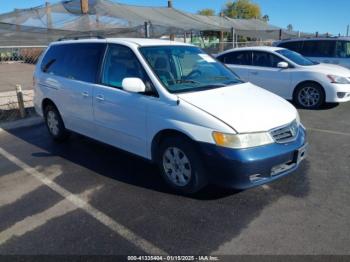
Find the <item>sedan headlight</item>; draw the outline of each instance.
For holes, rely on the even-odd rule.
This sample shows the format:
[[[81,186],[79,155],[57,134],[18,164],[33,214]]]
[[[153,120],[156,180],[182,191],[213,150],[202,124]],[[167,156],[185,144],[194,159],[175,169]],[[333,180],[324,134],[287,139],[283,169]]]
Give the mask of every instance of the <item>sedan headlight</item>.
[[[350,84],[350,82],[349,78],[335,75],[327,75],[327,76],[331,81],[331,83],[342,84]]]
[[[269,144],[274,143],[274,141],[270,134],[267,132],[252,133],[240,134],[227,134],[219,132],[214,132],[212,133],[215,143],[219,146],[230,148],[239,149],[255,147]]]

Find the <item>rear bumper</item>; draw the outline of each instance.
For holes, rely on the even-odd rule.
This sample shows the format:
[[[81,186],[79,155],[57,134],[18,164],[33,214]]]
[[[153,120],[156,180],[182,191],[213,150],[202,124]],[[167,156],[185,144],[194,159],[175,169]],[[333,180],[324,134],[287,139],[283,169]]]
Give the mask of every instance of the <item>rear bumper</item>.
[[[206,167],[209,170],[211,182],[226,187],[241,189],[246,189],[268,183],[291,173],[297,169],[300,163],[304,159],[307,149],[306,134],[304,129],[301,127],[296,140],[292,142],[283,144],[273,144],[247,149],[232,149],[220,147],[210,144],[201,143],[200,145]]]

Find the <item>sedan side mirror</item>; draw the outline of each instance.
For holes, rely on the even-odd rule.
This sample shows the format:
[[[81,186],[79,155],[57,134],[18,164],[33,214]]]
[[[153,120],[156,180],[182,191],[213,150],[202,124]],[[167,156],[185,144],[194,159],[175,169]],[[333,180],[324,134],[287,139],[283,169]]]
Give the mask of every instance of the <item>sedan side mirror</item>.
[[[122,82],[122,86],[123,90],[134,93],[143,93],[146,91],[146,87],[144,83],[140,78],[135,78],[132,77],[128,78],[124,78]]]
[[[277,65],[278,68],[285,69],[289,68],[289,64],[288,63],[283,61],[284,62],[279,62]]]

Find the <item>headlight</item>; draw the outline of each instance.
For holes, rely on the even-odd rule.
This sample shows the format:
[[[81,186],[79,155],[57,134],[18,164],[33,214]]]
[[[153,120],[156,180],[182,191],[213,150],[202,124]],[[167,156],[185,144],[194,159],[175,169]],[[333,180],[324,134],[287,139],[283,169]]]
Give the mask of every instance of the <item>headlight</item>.
[[[241,134],[227,134],[219,132],[213,132],[212,134],[215,142],[218,146],[222,146],[223,147],[239,149],[255,147],[269,144],[274,143],[274,141],[270,134],[266,132],[253,133]]]
[[[350,84],[350,80],[348,78],[340,76],[334,75],[327,75],[327,76],[331,81],[331,83],[344,84]]]

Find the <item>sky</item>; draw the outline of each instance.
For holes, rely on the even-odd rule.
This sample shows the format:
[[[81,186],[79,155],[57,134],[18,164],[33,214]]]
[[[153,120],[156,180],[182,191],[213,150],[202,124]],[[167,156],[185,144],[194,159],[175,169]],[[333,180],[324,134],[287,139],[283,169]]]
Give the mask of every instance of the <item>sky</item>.
[[[259,0],[254,0],[252,1],[260,5],[263,15],[269,15],[271,24],[284,28],[289,24],[293,25],[294,30],[312,33],[316,32],[325,33],[330,33],[336,35],[340,34],[345,35],[347,26],[350,22],[349,10],[350,10],[350,0]],[[218,13],[223,7],[228,0],[173,0],[175,8],[194,13],[201,9],[208,8],[215,9]],[[44,4],[45,0],[10,0],[1,0],[0,9],[0,13],[12,11],[15,8],[26,8]],[[137,5],[159,6],[163,6],[167,5],[167,0],[111,0],[121,3]],[[59,0],[46,0],[53,3]]]

